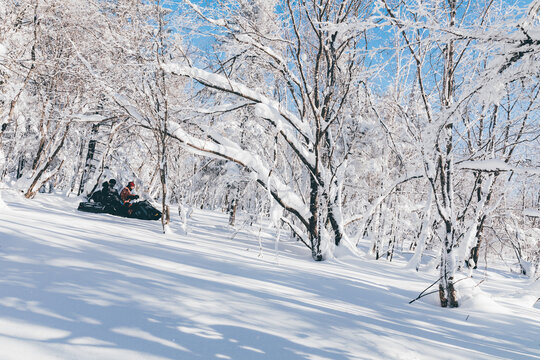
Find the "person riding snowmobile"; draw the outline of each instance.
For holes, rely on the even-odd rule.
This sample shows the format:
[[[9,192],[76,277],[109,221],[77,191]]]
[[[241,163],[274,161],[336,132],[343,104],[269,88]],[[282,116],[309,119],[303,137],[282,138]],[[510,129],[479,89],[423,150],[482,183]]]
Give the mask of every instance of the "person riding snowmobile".
[[[134,181],[130,181],[127,186],[123,188],[120,194],[120,197],[124,207],[127,211],[128,215],[130,215],[132,211],[132,209],[130,209],[131,205],[132,205],[131,200],[138,199],[139,197],[138,195],[134,195],[131,193],[135,187]]]
[[[119,196],[115,189],[116,181],[112,178],[107,184],[103,183],[103,188],[96,197],[105,194],[103,198],[100,197],[100,202],[81,202],[78,207],[78,210],[83,211],[97,213],[108,213],[114,215],[140,219],[145,220],[157,220],[162,217],[162,213],[158,210],[148,201],[143,201],[132,203],[131,201],[140,197],[131,193],[136,186],[132,181],[125,187]]]
[[[104,199],[104,203],[107,207],[107,212],[114,214],[118,214],[121,210],[123,205],[123,201],[118,193],[115,189],[116,181],[115,179],[110,179],[108,182],[109,185],[107,194]]]
[[[103,182],[102,187],[102,189],[94,192],[91,196],[89,200],[94,202],[97,203],[101,203],[103,204],[107,197],[109,192],[109,183],[107,182]]]

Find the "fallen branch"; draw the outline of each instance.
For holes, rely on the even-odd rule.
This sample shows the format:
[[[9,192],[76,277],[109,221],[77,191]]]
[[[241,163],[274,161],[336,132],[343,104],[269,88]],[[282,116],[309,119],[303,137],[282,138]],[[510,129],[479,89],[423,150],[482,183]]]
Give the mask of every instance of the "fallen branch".
[[[429,293],[423,294],[430,288],[441,280],[442,276],[441,276],[434,282],[421,292],[418,296],[418,297],[410,301],[409,304],[411,304],[417,300],[423,297],[433,293],[438,292],[438,290],[433,291]]]
[[[418,296],[418,297],[410,301],[409,304],[411,304],[417,300],[425,296],[438,292],[440,290],[435,290],[428,293],[425,293],[426,291],[434,285],[441,280],[442,276],[441,276],[434,282],[421,292]],[[455,284],[461,281],[469,278],[470,277],[465,277],[463,278],[458,280],[453,283]],[[476,285],[476,286],[480,285],[484,280],[483,280]]]

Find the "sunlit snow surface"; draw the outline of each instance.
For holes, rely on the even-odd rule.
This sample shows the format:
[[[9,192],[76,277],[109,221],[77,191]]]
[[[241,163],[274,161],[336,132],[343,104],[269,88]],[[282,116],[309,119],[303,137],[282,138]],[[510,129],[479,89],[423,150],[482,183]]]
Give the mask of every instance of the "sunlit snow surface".
[[[225,214],[195,210],[185,234],[178,218],[174,218],[170,234],[161,234],[160,222],[126,219],[104,214],[89,214],[75,211],[78,199],[39,194],[35,200],[27,200],[11,191],[3,191],[2,198],[7,205],[0,212],[0,359],[203,359],[491,359],[540,359],[540,309],[534,303],[540,294],[540,286],[523,277],[512,276],[505,267],[484,271],[485,264],[468,279],[459,282],[462,306],[458,309],[438,308],[435,293],[409,305],[409,301],[436,279],[436,273],[405,271],[406,258],[395,258],[392,263],[365,258],[343,257],[319,263],[312,262],[308,249],[282,235],[277,248],[274,233],[266,227],[243,225],[241,220],[236,229],[229,227]]]

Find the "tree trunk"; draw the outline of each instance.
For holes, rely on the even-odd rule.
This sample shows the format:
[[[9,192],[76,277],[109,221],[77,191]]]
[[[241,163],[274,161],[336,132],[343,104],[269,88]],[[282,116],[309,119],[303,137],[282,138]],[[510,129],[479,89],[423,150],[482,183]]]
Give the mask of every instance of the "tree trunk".
[[[433,199],[433,190],[431,185],[428,190],[428,198],[427,198],[424,210],[423,217],[418,236],[416,242],[417,246],[415,250],[415,253],[407,265],[411,267],[414,266],[417,272],[420,266],[422,255],[424,251],[429,233],[429,228],[431,220],[431,210]]]
[[[235,222],[237,208],[238,200],[237,198],[233,198],[233,199],[229,205],[228,209],[229,215],[229,224],[230,226],[234,226]]]
[[[320,227],[319,229],[320,221],[320,203],[319,203],[321,194],[320,193],[320,187],[319,183],[313,174],[310,177],[310,185],[311,189],[310,194],[310,212],[311,216],[309,220],[309,225],[308,229],[310,244],[311,244],[312,256],[315,261],[319,261],[323,260],[320,248],[321,238]]]
[[[89,177],[93,170],[93,161],[97,143],[97,139],[89,139],[87,154],[86,158],[85,165],[82,176],[79,184],[79,188],[77,193],[78,197],[84,190],[87,181]],[[97,136],[98,130],[99,125],[94,124],[91,131],[92,137]]]
[[[33,198],[39,188],[39,186],[36,190],[36,186],[45,172],[52,164],[52,163],[56,158],[59,152],[63,146],[66,138],[69,131],[69,124],[68,124],[61,140],[58,146],[45,164],[36,175],[30,186],[25,194],[25,198]]]
[[[441,306],[445,308],[448,304],[448,298],[450,307],[458,307],[459,305],[457,298],[457,292],[454,286],[455,264],[454,241],[454,231],[451,220],[445,220],[446,233],[444,241],[444,246],[441,253],[441,261],[440,272],[441,280],[439,288],[439,292],[441,297]],[[442,288],[442,294],[440,293]]]
[[[160,177],[162,188],[162,215],[161,219],[163,232],[166,233],[170,222],[170,214],[169,207],[167,203],[167,197],[168,193],[167,184],[167,160],[165,154],[164,155],[165,150],[164,143],[161,144],[162,148],[161,160],[160,169]],[[160,135],[165,136],[165,133]]]
[[[342,224],[338,220],[336,214],[339,210],[336,209],[337,204],[333,203],[328,207],[328,216],[334,235],[334,242],[336,246],[340,245],[340,243],[343,237],[344,232],[343,231]],[[343,217],[339,216],[339,220]]]
[[[337,179],[333,181],[333,185],[335,188],[335,194],[329,202],[328,209],[328,217],[334,236],[334,242],[336,246],[339,246],[345,234],[343,226],[343,218],[341,208],[341,192],[342,188]]]

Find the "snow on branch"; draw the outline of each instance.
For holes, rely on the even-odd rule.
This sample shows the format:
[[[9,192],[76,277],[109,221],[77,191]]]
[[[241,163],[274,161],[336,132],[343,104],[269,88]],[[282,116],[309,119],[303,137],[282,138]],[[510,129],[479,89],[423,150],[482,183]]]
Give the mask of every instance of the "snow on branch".
[[[186,111],[192,111],[201,114],[211,115],[212,114],[221,114],[234,111],[247,106],[254,105],[255,103],[251,102],[245,102],[238,104],[229,104],[216,106],[209,108],[191,108],[187,107],[183,109]]]
[[[349,219],[344,222],[345,225],[349,225],[357,221],[361,221],[360,231],[358,231],[356,238],[354,242],[356,244],[360,241],[361,237],[362,237],[369,220],[376,210],[379,205],[400,185],[411,180],[421,178],[425,175],[419,174],[415,174],[415,175],[403,177],[392,184],[384,193],[374,200],[362,215],[359,214],[351,216]]]
[[[259,42],[254,40],[252,37],[245,34],[240,35],[235,36],[238,41],[245,44],[250,45],[258,49],[266,54],[272,58],[279,66],[280,71],[281,71],[288,76],[292,82],[298,86],[301,86],[301,82],[299,78],[289,70],[288,63],[278,54],[274,50],[269,47],[264,45]],[[281,42],[285,40],[280,39]]]
[[[309,140],[313,140],[312,131],[307,123],[303,122],[293,114],[280,106],[279,102],[275,101],[260,93],[244,85],[219,74],[212,73],[198,68],[186,66],[178,64],[164,64],[164,70],[176,75],[186,76],[191,78],[206,86],[231,93],[254,102],[264,104],[269,107],[272,108],[296,130]]]
[[[148,123],[147,117],[140,113],[136,107],[132,105],[128,97],[125,96],[117,93],[118,94],[114,94],[114,99],[117,103],[120,106],[135,120],[140,124],[147,123]]]
[[[312,142],[313,138],[312,130],[307,123],[303,122],[294,115],[280,106],[279,102],[271,99],[260,93],[222,75],[211,73],[201,69],[177,64],[166,64],[163,69],[173,74],[190,77],[206,86],[233,94],[256,103],[256,114],[271,123],[282,136],[304,163],[312,169],[315,167],[315,157],[297,137],[296,134],[302,135],[308,142]]]
[[[177,123],[169,123],[168,127],[170,130],[169,136],[179,141],[186,148],[192,152],[198,153],[207,156],[213,156],[234,162],[247,169],[253,172],[256,177],[257,182],[270,191],[273,197],[283,208],[297,216],[300,221],[307,227],[310,214],[309,209],[298,195],[269,169],[257,155],[242,149],[235,143],[224,138],[220,137],[224,144],[197,138],[188,134]]]
[[[504,161],[499,159],[485,159],[487,160],[471,161],[466,161],[456,164],[457,168],[463,170],[469,170],[485,172],[499,172],[510,171],[518,173],[537,175],[540,175],[540,168],[533,168],[515,167],[510,165]]]
[[[457,164],[457,169],[474,170],[488,172],[511,171],[512,167],[507,163],[502,160],[498,159],[486,159],[488,160],[470,161],[465,161]]]
[[[540,210],[536,209],[529,208],[522,211],[524,216],[540,218]]]
[[[213,19],[206,16],[198,5],[194,4],[188,0],[184,0],[187,5],[196,13],[203,19],[211,24],[212,24],[219,27],[225,27],[227,23],[224,19]]]
[[[114,116],[105,116],[97,114],[76,114],[71,117],[72,120],[79,122],[102,123],[100,122],[102,122],[113,119],[116,117]]]

